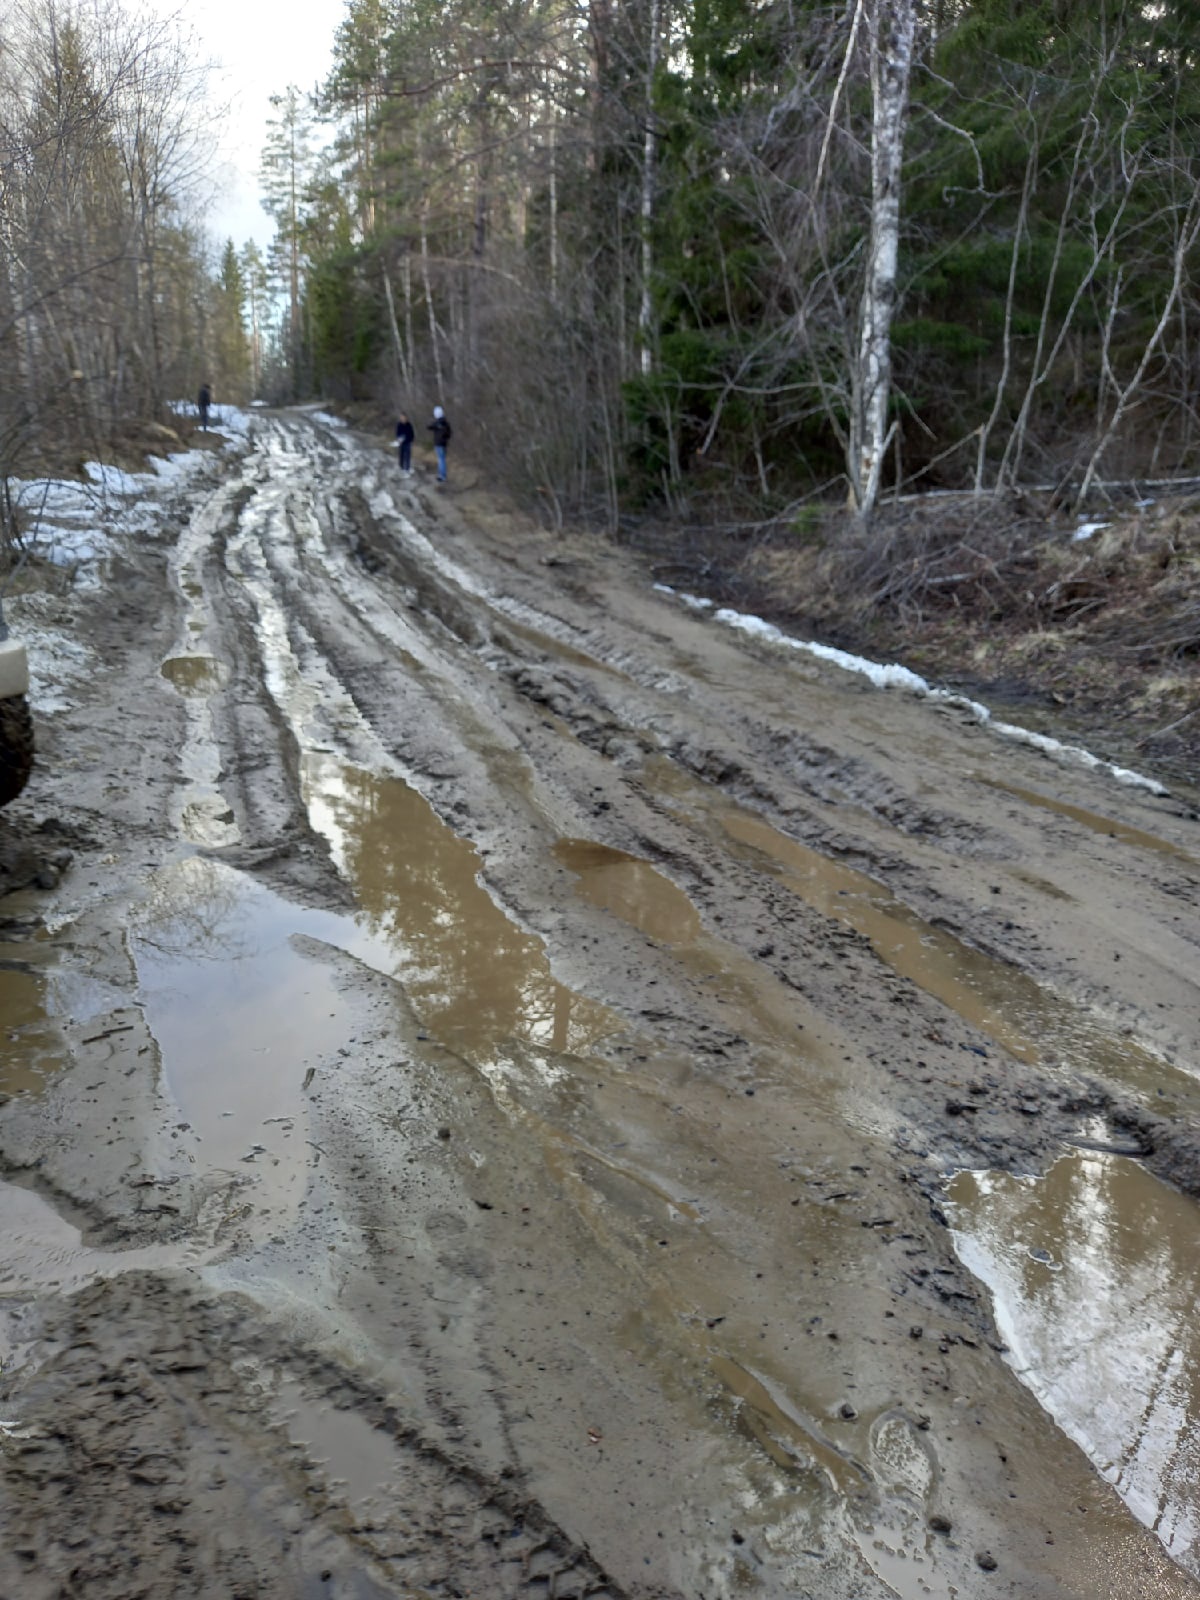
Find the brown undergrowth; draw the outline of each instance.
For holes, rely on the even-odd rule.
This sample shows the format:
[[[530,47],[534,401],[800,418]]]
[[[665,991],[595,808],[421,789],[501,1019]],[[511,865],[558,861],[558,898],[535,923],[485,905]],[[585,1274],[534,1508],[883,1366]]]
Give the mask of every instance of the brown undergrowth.
[[[1001,709],[1019,707],[1025,721],[1087,739],[1098,752],[1192,785],[1200,775],[1200,497],[1169,500],[1097,513],[1085,538],[1080,523],[1027,496],[1002,504],[949,497],[905,502],[881,510],[867,534],[850,525],[845,513],[828,511],[791,523],[744,529],[677,530],[664,542],[655,541],[652,559],[661,580],[758,614],[784,627],[869,655],[899,660],[934,680],[962,688]]]

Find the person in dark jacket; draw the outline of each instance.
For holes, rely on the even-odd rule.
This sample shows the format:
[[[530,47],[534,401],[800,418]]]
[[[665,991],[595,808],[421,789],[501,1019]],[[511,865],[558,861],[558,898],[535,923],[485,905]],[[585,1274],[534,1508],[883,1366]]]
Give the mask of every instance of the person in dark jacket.
[[[432,432],[438,467],[437,481],[441,484],[445,484],[447,480],[447,447],[452,436],[451,426],[441,405],[435,405],[432,422],[427,425]]]
[[[200,387],[197,403],[201,428],[207,431],[209,411],[211,406],[211,388],[206,382]]]
[[[396,438],[399,454],[399,464],[401,472],[411,476],[411,453],[415,435],[414,425],[405,413],[401,412],[396,427]]]

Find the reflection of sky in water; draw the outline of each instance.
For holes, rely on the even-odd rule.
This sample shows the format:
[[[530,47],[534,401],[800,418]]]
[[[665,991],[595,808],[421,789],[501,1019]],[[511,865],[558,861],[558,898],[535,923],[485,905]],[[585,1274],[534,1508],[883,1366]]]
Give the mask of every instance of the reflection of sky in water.
[[[1083,1449],[1143,1523],[1155,1530],[1173,1558],[1200,1574],[1200,1328],[1195,1314],[1200,1275],[1200,1214],[1194,1202],[1159,1183],[1132,1160],[1082,1152],[1060,1160],[1040,1181],[992,1173],[959,1173],[950,1185],[950,1216],[960,1259],[992,1290],[999,1332],[1011,1348],[1010,1363],[1058,1423]]]
[[[482,862],[474,848],[441,822],[427,802],[399,778],[383,779],[346,767],[331,757],[311,755],[305,758],[305,790],[311,821],[329,839],[336,863],[353,886],[360,908],[358,926],[389,949],[394,973],[401,979],[419,1016],[449,1044],[476,1058],[490,1055],[501,1041],[516,1039],[559,1052],[584,1050],[617,1026],[607,1009],[574,994],[552,977],[541,942],[512,923],[478,880]]]
[[[266,1145],[269,1155],[252,1169],[255,1176],[269,1175],[276,1187],[294,1188],[303,1135],[289,1126],[303,1120],[302,1076],[347,1042],[339,993],[328,965],[295,949],[291,937],[299,933],[344,948],[355,929],[347,917],[293,906],[254,881],[218,863],[191,857],[156,875],[153,897],[141,908],[132,935],[144,1013],[161,1050],[164,1077],[183,1118],[201,1140],[209,1166],[246,1171],[238,1164],[254,1144]]]

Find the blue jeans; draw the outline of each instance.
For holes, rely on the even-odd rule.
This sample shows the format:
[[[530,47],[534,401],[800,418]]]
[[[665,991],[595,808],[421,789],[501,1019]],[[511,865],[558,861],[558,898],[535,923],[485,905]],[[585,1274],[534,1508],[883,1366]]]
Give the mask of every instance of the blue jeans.
[[[400,441],[399,446],[399,464],[400,470],[406,472],[410,470],[411,464],[411,452],[412,446],[411,441],[405,439]]]
[[[438,482],[445,482],[447,478],[447,449],[445,445],[435,445],[435,451],[437,459],[438,469]]]

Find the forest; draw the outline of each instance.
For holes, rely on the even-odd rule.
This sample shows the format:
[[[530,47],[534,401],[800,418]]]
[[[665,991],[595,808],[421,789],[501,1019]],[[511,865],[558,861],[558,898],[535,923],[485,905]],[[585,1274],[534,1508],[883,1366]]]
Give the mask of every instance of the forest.
[[[215,248],[204,227],[204,210],[212,197],[216,166],[205,108],[210,76],[192,38],[175,21],[123,12],[118,5],[74,6],[51,0],[11,0],[0,15],[0,354],[6,379],[0,389],[0,464],[5,534],[15,532],[8,479],[49,470],[72,475],[85,459],[130,459],[174,436],[176,402],[194,396],[204,378],[218,374],[226,399],[249,400],[253,381],[252,327],[267,299],[265,271],[255,246]]]
[[[1154,6],[1063,0],[846,0],[839,4],[751,0],[348,0],[321,93],[277,92],[261,180],[277,236],[265,262],[253,245],[212,252],[194,204],[200,158],[190,109],[198,71],[173,28],[38,0],[20,0],[4,22],[0,330],[8,379],[0,399],[0,468],[9,473],[33,455],[93,448],[124,418],[156,422],[207,373],[224,396],[424,410],[438,398],[451,409],[459,437],[504,485],[551,520],[612,528],[636,514],[805,526],[814,506],[849,503],[863,524],[882,499],[948,489],[994,500],[1034,488],[1073,506],[1104,482],[1165,478],[1191,469],[1196,437],[1200,100],[1194,68],[1200,11],[1180,0]]]

